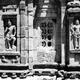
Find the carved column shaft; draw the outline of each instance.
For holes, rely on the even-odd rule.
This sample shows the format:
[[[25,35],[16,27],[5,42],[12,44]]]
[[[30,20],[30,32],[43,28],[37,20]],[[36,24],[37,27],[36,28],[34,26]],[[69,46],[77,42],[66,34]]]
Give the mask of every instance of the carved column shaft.
[[[28,50],[27,51],[28,46],[27,48],[28,42],[28,38],[26,41],[26,37],[28,37],[28,34],[27,36],[28,33],[25,33],[29,31],[26,31],[27,29],[26,30],[27,26],[26,22],[27,24],[26,18],[27,20],[27,15],[25,11],[26,11],[25,1],[21,1],[20,4],[20,44],[21,58],[21,62],[22,64],[26,64],[27,62]]]
[[[32,63],[34,58],[32,57],[35,55],[34,51],[33,38],[33,16],[34,18],[33,13],[33,2],[30,2],[28,5],[28,23],[29,35],[29,66],[30,70],[32,67]]]
[[[64,44],[65,40],[65,28],[64,23],[65,11],[66,7],[64,6],[62,6],[61,9],[61,52],[62,50],[61,55],[61,64],[64,65],[65,65],[65,42]]]

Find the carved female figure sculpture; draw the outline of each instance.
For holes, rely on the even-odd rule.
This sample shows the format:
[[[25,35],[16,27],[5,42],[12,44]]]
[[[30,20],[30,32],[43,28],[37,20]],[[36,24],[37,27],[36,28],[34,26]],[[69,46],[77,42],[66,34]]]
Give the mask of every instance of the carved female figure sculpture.
[[[14,44],[16,39],[15,37],[16,33],[16,27],[13,25],[12,24],[10,20],[8,22],[8,26],[6,27],[5,34],[5,45],[7,49],[13,49],[14,48]]]
[[[75,25],[72,25],[71,28],[71,37],[73,41],[74,50],[75,49],[79,49],[80,48],[79,43],[80,45],[80,39],[79,41],[80,37],[80,24],[78,18],[75,22]]]

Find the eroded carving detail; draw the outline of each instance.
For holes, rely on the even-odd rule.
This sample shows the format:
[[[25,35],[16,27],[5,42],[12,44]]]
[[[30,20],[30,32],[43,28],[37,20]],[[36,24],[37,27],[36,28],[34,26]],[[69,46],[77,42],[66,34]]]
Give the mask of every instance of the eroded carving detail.
[[[40,63],[45,62],[51,62],[49,63],[54,62],[55,62],[55,58],[56,52],[53,48],[54,47],[45,47],[41,46],[43,47],[39,47],[37,55],[38,60]]]
[[[5,45],[6,49],[15,49],[16,47],[14,44],[16,40],[16,36],[15,38],[16,32],[16,28],[14,24],[13,26],[10,20],[8,21],[8,25],[5,30]]]
[[[73,40],[72,44],[73,42],[73,48],[71,47],[73,49],[80,49],[80,24],[78,19],[76,19],[75,24],[72,24],[71,27],[70,33],[71,37],[70,35],[72,42]]]

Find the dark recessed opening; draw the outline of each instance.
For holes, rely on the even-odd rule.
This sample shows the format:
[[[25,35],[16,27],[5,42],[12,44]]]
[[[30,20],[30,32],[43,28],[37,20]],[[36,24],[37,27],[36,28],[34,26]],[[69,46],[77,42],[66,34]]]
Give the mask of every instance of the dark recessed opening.
[[[52,29],[48,29],[48,34],[52,34],[53,32],[53,30]]]
[[[50,23],[49,21],[48,26],[49,27],[53,27],[53,23]]]
[[[46,27],[46,23],[41,23],[41,27],[44,27],[42,28]]]
[[[46,34],[46,29],[42,29],[42,34]]]
[[[48,40],[51,40],[52,36],[50,35],[48,35]]]
[[[42,39],[46,39],[46,35],[42,35]]]
[[[51,46],[51,42],[48,42],[48,46],[50,47]]]

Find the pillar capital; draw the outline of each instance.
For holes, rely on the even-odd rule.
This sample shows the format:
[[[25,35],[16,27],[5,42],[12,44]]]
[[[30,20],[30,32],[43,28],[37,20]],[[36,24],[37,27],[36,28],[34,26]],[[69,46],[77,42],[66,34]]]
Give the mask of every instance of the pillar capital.
[[[26,3],[25,5],[25,0],[21,0],[20,3],[20,10],[24,10],[25,12],[25,7]]]

